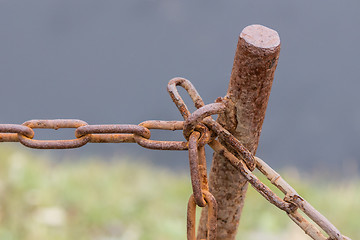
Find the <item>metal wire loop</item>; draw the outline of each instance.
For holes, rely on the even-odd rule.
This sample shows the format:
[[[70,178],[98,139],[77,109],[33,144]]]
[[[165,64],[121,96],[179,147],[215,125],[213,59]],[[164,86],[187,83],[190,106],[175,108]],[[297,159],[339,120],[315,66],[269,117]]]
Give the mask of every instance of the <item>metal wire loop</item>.
[[[88,134],[102,134],[106,133],[110,134],[121,133],[136,134],[143,137],[144,138],[149,139],[151,135],[150,130],[142,126],[136,125],[128,125],[122,124],[124,125],[88,125],[82,126],[76,129],[75,134],[76,137],[79,138]]]
[[[204,177],[200,175],[199,165],[200,163],[199,158],[200,158],[198,149],[199,145],[200,133],[195,131],[190,135],[189,142],[189,159],[190,173],[193,192],[194,198],[196,203],[199,207],[203,207],[207,204],[204,198],[203,193],[201,177]]]
[[[137,143],[141,146],[146,148],[158,150],[187,150],[188,148],[188,142],[178,141],[160,141],[148,139],[136,134],[134,134],[134,138],[136,142]],[[183,127],[183,122],[175,121],[162,121],[155,120],[151,121],[146,121],[139,124],[139,125],[148,129],[154,129],[175,130],[181,130]]]
[[[204,146],[209,143],[216,137],[213,133],[207,126],[202,123],[199,123],[195,128],[194,130],[200,133],[199,146]],[[190,140],[188,139],[187,139],[188,141]]]
[[[229,161],[262,196],[272,204],[287,213],[290,218],[308,235],[315,240],[336,240],[350,239],[340,234],[339,230],[305,200],[277,173],[263,161],[255,156],[234,136],[217,122],[212,119],[211,115],[223,113],[227,107],[225,101],[205,105],[195,88],[189,81],[183,78],[173,78],[168,85],[168,92],[179,110],[185,121],[168,121],[152,120],[143,122],[138,125],[119,124],[111,125],[89,125],[83,121],[74,119],[32,120],[26,122],[21,125],[17,124],[0,124],[0,142],[20,142],[27,147],[43,149],[61,149],[81,147],[89,142],[100,143],[112,143],[129,142],[136,143],[145,148],[161,150],[189,150],[189,159],[191,179],[193,194],[188,201],[187,224],[187,234],[188,240],[195,240],[195,215],[196,205],[201,207],[208,206],[208,227],[207,240],[216,240],[217,204],[215,198],[209,191],[206,166],[205,145],[208,144],[215,152]],[[76,139],[64,140],[34,140],[34,128],[54,129],[67,128],[75,128]],[[150,129],[174,130],[183,130],[183,135],[187,141],[159,141],[150,139],[151,133]],[[252,172],[256,167],[267,177],[269,181],[284,193],[285,196],[283,200],[277,195]],[[189,94],[197,109],[191,114],[177,90],[177,86],[183,87]],[[299,213],[300,210],[315,223],[310,222]],[[325,238],[321,228],[329,237]]]
[[[207,228],[208,226],[207,236],[207,240],[214,240],[216,239],[217,231],[217,203],[214,196],[209,192],[204,190],[203,194],[206,201],[206,205],[208,205],[208,221]],[[196,218],[196,204],[195,200],[194,195],[191,195],[188,202],[187,217],[187,240],[196,240],[196,232],[195,228]]]
[[[82,146],[89,142],[90,138],[89,136],[84,136],[79,138],[68,140],[35,140],[31,138],[25,136],[19,133],[18,136],[19,141],[24,145],[31,148],[44,149],[60,149],[77,148]],[[25,126],[31,128],[56,129],[55,130],[62,128],[77,128],[88,124],[84,121],[73,119],[56,119],[54,120],[31,120],[22,124]]]
[[[190,116],[190,113],[187,107],[179,93],[176,87],[179,86],[183,87],[188,93],[194,104],[196,108],[199,108],[205,105],[202,99],[195,88],[190,81],[184,78],[177,77],[170,80],[167,87],[168,92],[170,96],[185,120]]]

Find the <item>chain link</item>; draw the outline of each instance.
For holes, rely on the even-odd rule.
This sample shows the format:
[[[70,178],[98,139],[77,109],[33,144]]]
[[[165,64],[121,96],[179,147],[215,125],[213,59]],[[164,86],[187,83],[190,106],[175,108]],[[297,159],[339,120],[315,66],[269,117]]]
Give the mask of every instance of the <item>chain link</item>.
[[[207,181],[202,183],[201,181],[205,176],[200,173],[200,167],[206,167],[206,163],[204,147],[205,146],[199,147],[200,133],[195,131],[190,135],[189,142],[189,162],[193,194],[196,204],[200,207],[206,207],[206,202],[203,195],[203,189],[208,190]]]
[[[208,220],[207,225],[208,229],[207,234],[207,240],[214,240],[216,239],[217,227],[216,228],[217,222],[217,203],[214,196],[209,192],[204,190],[203,195],[204,193],[204,198],[208,206]],[[190,240],[196,240],[196,232],[195,228],[196,216],[196,201],[194,195],[191,195],[188,202],[187,217],[187,239]]]
[[[207,176],[205,152],[205,145],[208,144],[212,149],[231,163],[266,200],[287,213],[290,218],[313,239],[318,240],[350,239],[342,235],[336,227],[305,200],[275,171],[262,160],[256,157],[242,145],[240,141],[218,123],[212,119],[211,115],[223,113],[227,107],[219,100],[215,103],[205,105],[203,101],[191,82],[183,78],[173,78],[168,85],[168,92],[185,121],[171,121],[149,120],[136,125],[121,124],[107,125],[89,125],[82,120],[70,119],[40,120],[31,120],[21,124],[0,124],[0,142],[18,142],[30,148],[49,149],[58,149],[77,148],[89,143],[136,143],[145,148],[160,150],[188,150],[191,180],[193,192],[188,202],[187,223],[187,234],[188,240],[195,240],[195,219],[196,205],[200,207],[208,207],[208,240],[216,239],[217,204],[215,198],[209,191]],[[35,135],[34,128],[52,129],[75,128],[75,139],[65,140],[39,140],[33,139]],[[165,141],[151,140],[151,129],[173,130],[182,130],[186,141]],[[276,195],[271,189],[258,179],[253,171],[256,167],[271,183],[285,194],[283,199]],[[183,87],[187,91],[197,109],[191,114],[177,90],[177,86]],[[315,223],[310,222],[297,211],[300,210]],[[320,229],[324,231],[329,237],[325,237]]]
[[[155,120],[143,122],[138,125],[121,124],[111,125],[89,125],[83,121],[75,119],[57,119],[53,120],[31,120],[26,122],[21,125],[13,124],[0,124],[0,142],[18,142],[30,148],[45,149],[67,149],[80,147],[88,143],[137,143],[146,148],[164,150],[188,150],[188,143],[179,141],[157,141],[149,139],[151,135],[150,129],[177,130],[182,130],[183,126],[183,121],[161,121]],[[50,129],[71,128],[75,128],[75,135],[76,139],[66,140],[34,140],[34,128]]]
[[[141,146],[146,148],[160,150],[187,150],[188,148],[188,144],[187,142],[177,141],[160,141],[147,139],[138,135],[134,135],[134,138],[137,143]],[[147,121],[140,123],[140,126],[142,126],[149,129],[153,129],[172,130],[170,131],[178,130],[182,130],[183,126],[183,122],[179,121],[156,121],[152,120],[154,121]]]

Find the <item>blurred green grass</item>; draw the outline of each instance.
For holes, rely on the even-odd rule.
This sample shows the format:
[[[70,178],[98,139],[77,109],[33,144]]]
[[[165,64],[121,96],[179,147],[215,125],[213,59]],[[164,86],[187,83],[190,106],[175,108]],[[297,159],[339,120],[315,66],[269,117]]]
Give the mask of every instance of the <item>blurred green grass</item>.
[[[84,240],[132,240],[141,239],[145,240],[186,239],[186,208],[188,198],[191,194],[191,186],[188,174],[183,172],[178,173],[126,159],[114,159],[105,162],[95,158],[78,160],[66,159],[55,163],[47,155],[36,155],[28,151],[2,147],[0,151],[0,240],[67,240],[71,239]],[[360,212],[360,183],[359,179],[346,182],[326,181],[319,182],[314,179],[307,177],[305,181],[300,178],[297,172],[283,172],[286,180],[306,199],[318,210],[331,220],[344,234],[354,239],[360,239],[359,222],[357,217]],[[249,187],[238,236],[242,239],[310,239],[281,211],[277,209],[260,196],[256,191]]]

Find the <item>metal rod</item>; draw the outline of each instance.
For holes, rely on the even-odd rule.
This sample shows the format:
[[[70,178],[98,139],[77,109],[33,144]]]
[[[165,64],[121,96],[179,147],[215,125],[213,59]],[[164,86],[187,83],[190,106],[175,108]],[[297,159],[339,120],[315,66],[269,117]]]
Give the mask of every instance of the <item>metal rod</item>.
[[[280,51],[280,39],[276,31],[260,25],[252,25],[245,28],[240,35],[235,56],[227,95],[219,101],[222,101],[227,107],[224,113],[219,115],[218,122],[222,125],[240,141],[251,153],[255,155],[257,148],[268,101]],[[235,239],[247,189],[247,181],[225,158],[218,154],[214,154],[210,175],[209,182],[210,191],[218,201],[218,232],[217,239]],[[197,239],[206,238],[206,230],[207,215],[206,210],[202,212]]]

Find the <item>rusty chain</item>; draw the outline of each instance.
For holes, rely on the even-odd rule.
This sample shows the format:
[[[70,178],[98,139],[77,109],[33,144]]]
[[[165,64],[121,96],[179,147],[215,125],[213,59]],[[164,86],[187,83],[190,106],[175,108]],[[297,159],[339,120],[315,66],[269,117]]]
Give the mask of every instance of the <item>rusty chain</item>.
[[[145,148],[161,150],[188,150],[191,180],[193,192],[188,202],[187,219],[187,240],[195,240],[195,219],[196,205],[200,207],[208,206],[208,240],[216,239],[217,204],[215,198],[209,191],[207,176],[205,153],[205,145],[207,144],[216,152],[227,159],[248,181],[266,200],[287,213],[290,218],[308,235],[314,240],[340,240],[349,238],[342,235],[336,227],[305,200],[275,171],[262,160],[252,154],[229,132],[217,122],[213,120],[211,116],[225,111],[226,103],[220,98],[214,103],[206,105],[190,81],[183,78],[173,78],[168,85],[168,92],[183,117],[185,121],[167,121],[153,120],[145,121],[137,125],[120,124],[108,125],[90,125],[83,121],[74,119],[36,120],[32,120],[19,124],[0,124],[0,142],[19,142],[27,147],[41,149],[60,149],[77,148],[89,143],[136,143]],[[75,138],[68,140],[35,140],[34,128],[52,129],[69,128],[75,128]],[[160,141],[151,139],[151,129],[174,130],[182,130],[186,141]],[[257,178],[253,172],[256,167],[275,186],[285,195],[283,199],[278,196],[267,186]],[[177,86],[181,86],[187,91],[197,110],[190,112],[177,90]],[[313,221],[313,223],[307,220],[298,210],[300,210]],[[329,236],[325,237],[321,230]]]

